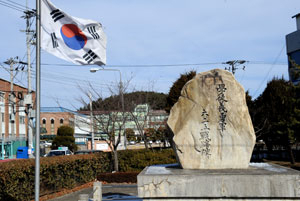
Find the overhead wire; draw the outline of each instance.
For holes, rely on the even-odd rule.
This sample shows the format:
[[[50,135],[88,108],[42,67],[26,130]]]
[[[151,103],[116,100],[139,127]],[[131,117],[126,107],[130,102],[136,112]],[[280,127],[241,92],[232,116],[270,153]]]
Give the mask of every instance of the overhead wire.
[[[125,67],[138,68],[159,67],[179,67],[190,66],[194,66],[213,65],[224,65],[224,62],[213,62],[209,63],[209,62],[207,63],[199,63],[187,64],[189,63],[183,64],[130,64],[126,65],[120,64],[107,65],[103,66],[104,68],[107,67]],[[49,63],[43,63],[40,65],[47,66],[66,66],[66,67],[70,66],[85,67],[85,65],[68,64],[64,64],[54,63],[53,64]],[[270,62],[256,61],[247,61],[251,64],[260,64],[267,65],[271,64]],[[286,63],[282,62],[283,63],[277,63],[275,64],[271,63],[274,65],[286,65]]]
[[[179,66],[177,67],[184,66],[189,66],[206,65],[210,65],[223,64],[220,62],[215,62],[213,63],[206,63],[188,64],[139,64],[125,65],[119,64],[121,65],[106,65],[103,67],[146,67],[174,67]],[[82,66],[74,64],[56,64],[42,63],[42,65],[47,66],[72,66],[85,67],[84,65]]]
[[[259,87],[258,87],[253,95],[254,98],[255,96],[262,86],[264,82],[265,82],[268,77],[270,73],[273,69],[282,53],[285,47],[285,44],[284,44],[279,53],[276,57],[274,61],[271,65],[266,75],[260,84]]]
[[[24,12],[24,10],[18,9],[14,7],[8,5],[4,3],[0,2],[0,5],[13,9],[21,12]]]
[[[27,6],[20,4],[14,1],[9,0],[5,0],[7,1],[19,6],[20,6],[26,9],[29,8]]]
[[[55,72],[47,72],[43,71],[47,78],[43,78],[43,80],[46,80],[50,82],[60,80],[60,83],[63,84],[68,84],[72,86],[78,86],[78,84],[74,84],[74,80],[80,83],[87,83],[89,82],[101,87],[105,87],[109,85],[105,84],[102,84],[97,81],[88,81],[85,79],[78,79],[78,75],[73,75],[69,73],[66,75],[70,75],[69,76],[53,73]],[[161,65],[159,64],[155,66],[173,66],[190,65],[196,65],[194,64],[170,64],[164,65],[166,64]],[[265,62],[257,61],[255,62],[250,62],[253,64],[263,64],[265,65],[269,63]],[[198,65],[200,64],[204,65],[205,64],[223,64],[225,63],[215,62],[213,63],[198,63]],[[77,66],[74,64],[63,64],[61,65],[68,66]],[[138,66],[153,66],[155,65],[139,65]],[[54,64],[46,64],[47,65],[56,65]],[[134,65],[126,65],[127,66],[132,66]],[[51,77],[50,79],[48,75],[52,76]],[[275,65],[279,63],[273,63]],[[115,66],[119,66],[121,65],[117,65]],[[42,65],[46,65],[44,64],[42,64]],[[137,65],[135,65],[133,66],[137,66]],[[57,78],[59,79],[54,79]]]
[[[22,5],[21,7],[16,4],[18,3],[9,3],[2,0],[0,0],[0,4],[9,8],[22,12],[26,11],[26,7],[22,8],[24,7]]]
[[[105,87],[109,86],[113,86],[106,83],[101,83],[97,80],[92,80],[92,81],[89,79],[77,79],[78,75],[73,75],[69,76],[58,74],[60,73],[50,72],[52,73],[48,72],[42,71],[42,79],[49,80],[57,81],[58,80],[68,83],[70,82],[74,87],[74,81],[76,81],[80,83],[86,83],[84,84],[93,83],[97,86]],[[34,74],[33,73],[33,78],[37,77]],[[35,72],[35,70],[32,71]],[[70,75],[69,73],[68,75]]]

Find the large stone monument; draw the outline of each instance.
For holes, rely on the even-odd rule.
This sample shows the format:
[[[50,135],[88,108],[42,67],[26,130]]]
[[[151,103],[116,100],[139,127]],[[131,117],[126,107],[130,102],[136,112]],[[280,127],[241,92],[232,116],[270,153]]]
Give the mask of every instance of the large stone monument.
[[[217,69],[198,74],[183,87],[179,101],[172,107],[168,122],[169,126],[173,133],[173,148],[177,156],[178,164],[172,165],[151,166],[144,169],[138,176],[138,195],[145,200],[164,200],[173,201],[177,200],[226,201],[244,201],[248,200],[255,201],[283,201],[300,200],[300,175],[298,171],[264,163],[254,164],[249,164],[255,141],[255,134],[246,103],[244,90],[231,73],[220,69]]]
[[[168,121],[168,124],[174,134],[173,140],[176,146],[174,147],[180,163],[184,169],[213,169],[236,168],[248,168],[249,163],[255,142],[255,135],[253,127],[246,102],[245,92],[242,86],[238,83],[230,72],[223,70],[218,69],[198,74],[183,87],[180,98],[176,104],[172,107]]]

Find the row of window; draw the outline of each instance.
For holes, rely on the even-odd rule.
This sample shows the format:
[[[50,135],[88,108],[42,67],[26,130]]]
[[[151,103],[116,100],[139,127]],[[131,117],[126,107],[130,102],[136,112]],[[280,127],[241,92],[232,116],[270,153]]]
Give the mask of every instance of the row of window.
[[[50,122],[51,123],[50,127],[51,131],[50,129],[51,134],[54,134],[55,132],[55,120],[56,119],[52,118],[51,117]],[[44,117],[42,120],[42,127],[45,128],[46,128],[46,120]],[[64,119],[62,118],[58,121],[60,122],[60,126],[62,126],[64,122]]]
[[[25,124],[25,118],[27,117],[23,116],[19,116],[19,123],[21,124]],[[1,116],[2,122],[5,122],[5,114],[3,113],[1,113]],[[9,118],[11,119],[11,113]]]
[[[64,121],[64,120],[62,117],[60,120],[60,125],[63,125]],[[46,118],[42,119],[42,124],[45,125],[46,125],[46,119],[44,119]],[[50,123],[53,124],[55,123],[55,120],[52,118],[51,117]]]
[[[5,101],[5,97],[4,93],[0,92],[0,103],[4,103]],[[24,99],[19,99],[19,100],[18,104],[19,102],[19,107],[24,107],[25,106],[24,103]]]

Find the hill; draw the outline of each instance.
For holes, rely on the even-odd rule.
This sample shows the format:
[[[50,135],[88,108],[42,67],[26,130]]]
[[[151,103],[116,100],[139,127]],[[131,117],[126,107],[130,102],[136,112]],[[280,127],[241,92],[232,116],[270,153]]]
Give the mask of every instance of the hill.
[[[151,109],[158,110],[164,110],[166,106],[167,100],[167,95],[163,93],[151,92],[142,91],[138,91],[136,92],[128,93],[124,94],[124,100],[125,110],[128,110],[130,107],[130,105],[144,104],[147,103],[150,105]],[[120,97],[118,96],[111,96],[104,99],[99,98],[97,101],[93,101],[93,110],[109,111],[116,110],[120,110],[121,106]],[[82,107],[78,110],[83,111],[89,110],[89,105]]]

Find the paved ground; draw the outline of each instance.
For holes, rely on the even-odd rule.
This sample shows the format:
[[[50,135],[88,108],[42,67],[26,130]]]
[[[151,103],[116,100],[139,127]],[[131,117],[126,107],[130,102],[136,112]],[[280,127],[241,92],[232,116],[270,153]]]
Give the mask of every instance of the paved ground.
[[[107,185],[102,185],[102,191],[103,201],[114,200],[122,200],[126,201],[133,200],[142,200],[138,198],[137,197],[137,185],[135,184],[105,184]],[[80,193],[81,194],[87,194],[91,195],[88,197],[92,198],[93,189],[92,187],[90,188],[83,189],[73,193],[49,200],[50,201],[78,201]]]

